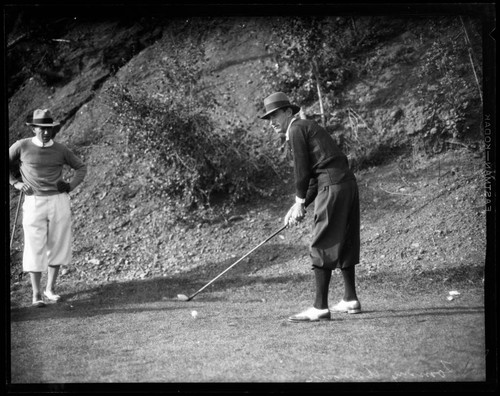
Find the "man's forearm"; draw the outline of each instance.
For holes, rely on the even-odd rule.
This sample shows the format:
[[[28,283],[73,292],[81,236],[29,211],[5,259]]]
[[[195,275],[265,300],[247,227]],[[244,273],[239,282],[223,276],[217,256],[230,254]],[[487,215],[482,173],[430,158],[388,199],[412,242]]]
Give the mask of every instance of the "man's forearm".
[[[15,186],[15,184],[20,182],[20,180],[15,177],[12,173],[9,173],[9,181],[10,185]]]
[[[318,182],[316,178],[311,178],[310,181],[306,196],[304,205],[307,207],[314,201],[317,195],[318,191]]]
[[[82,165],[82,166],[75,170],[74,176],[70,182],[70,191],[73,191],[78,185],[82,183],[85,177],[87,172],[87,168],[86,165]]]

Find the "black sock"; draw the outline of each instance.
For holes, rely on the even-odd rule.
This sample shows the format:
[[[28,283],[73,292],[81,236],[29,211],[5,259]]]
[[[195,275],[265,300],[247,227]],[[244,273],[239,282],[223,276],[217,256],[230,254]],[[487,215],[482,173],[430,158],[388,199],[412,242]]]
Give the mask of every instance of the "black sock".
[[[341,270],[343,278],[344,284],[344,301],[348,301],[357,300],[357,297],[355,285],[355,265],[350,267],[344,268]]]
[[[328,308],[328,298],[329,286],[331,278],[332,271],[328,269],[317,268],[314,268],[316,288],[316,296],[315,300],[314,307],[318,309],[324,309]]]

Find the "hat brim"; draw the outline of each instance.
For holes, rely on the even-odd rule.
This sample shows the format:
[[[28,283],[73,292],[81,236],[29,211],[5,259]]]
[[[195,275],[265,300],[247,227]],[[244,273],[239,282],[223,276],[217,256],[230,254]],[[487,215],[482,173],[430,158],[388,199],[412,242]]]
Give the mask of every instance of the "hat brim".
[[[51,127],[55,127],[60,125],[60,123],[59,122],[49,123],[38,123],[26,122],[26,125],[31,126]]]
[[[286,104],[288,105],[281,106],[271,110],[260,117],[262,119],[267,119],[269,118],[271,114],[280,109],[284,108],[288,108],[288,107],[292,108],[293,115],[297,114],[300,110],[300,107],[296,105],[290,104]]]

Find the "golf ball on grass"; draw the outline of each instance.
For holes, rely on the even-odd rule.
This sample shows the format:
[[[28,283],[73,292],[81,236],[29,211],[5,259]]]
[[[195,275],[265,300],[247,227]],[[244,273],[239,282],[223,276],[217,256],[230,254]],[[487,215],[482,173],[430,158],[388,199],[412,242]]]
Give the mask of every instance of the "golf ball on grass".
[[[195,319],[197,318],[198,314],[199,313],[195,310],[191,311],[191,316]]]

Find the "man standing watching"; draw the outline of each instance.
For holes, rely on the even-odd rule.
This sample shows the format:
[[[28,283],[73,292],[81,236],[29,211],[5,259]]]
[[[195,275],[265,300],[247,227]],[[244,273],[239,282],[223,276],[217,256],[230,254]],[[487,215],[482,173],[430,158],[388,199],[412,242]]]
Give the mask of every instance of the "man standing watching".
[[[316,296],[312,307],[287,319],[293,322],[309,322],[331,318],[331,312],[360,313],[361,306],[356,293],[355,282],[355,265],[359,263],[360,249],[360,220],[358,186],[354,175],[349,167],[347,159],[328,132],[314,121],[300,119],[295,116],[301,110],[298,106],[291,104],[288,97],[283,92],[277,92],[264,99],[265,113],[260,119],[270,120],[270,125],[277,133],[286,135],[286,139],[293,157],[296,195],[295,202],[285,217],[285,225],[295,225],[303,220],[306,213],[305,208],[314,201],[314,221],[313,236],[310,248],[310,255],[315,276]],[[340,267],[344,283],[344,295],[342,301],[330,309],[328,303],[328,294],[332,271]]]
[[[72,254],[71,247],[72,240],[71,219],[69,192],[73,191],[83,180],[87,171],[86,165],[66,146],[54,141],[55,129],[60,124],[54,121],[49,110],[37,109],[28,119],[27,125],[31,126],[35,137],[18,140],[9,149],[10,184],[20,191],[25,197],[23,208],[24,249],[23,254],[23,272],[29,272],[33,291],[33,306],[44,307],[45,303],[42,296],[41,283],[42,273],[47,271],[47,283],[43,295],[48,301],[57,302],[61,297],[55,293],[55,286],[60,266],[70,264]],[[68,183],[64,181],[62,171],[65,164],[75,170],[72,180]],[[13,173],[14,165],[20,163],[21,180],[17,179]]]

